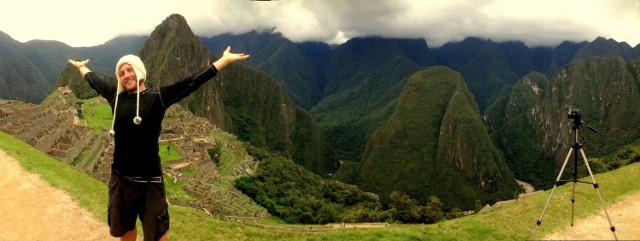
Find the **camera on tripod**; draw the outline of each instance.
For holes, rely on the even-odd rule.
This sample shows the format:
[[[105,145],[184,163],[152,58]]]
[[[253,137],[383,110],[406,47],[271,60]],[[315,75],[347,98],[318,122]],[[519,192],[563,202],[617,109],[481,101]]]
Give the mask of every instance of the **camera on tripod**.
[[[580,126],[581,122],[582,124],[581,115],[581,111],[578,109],[572,109],[574,110],[570,110],[567,115],[568,118],[573,120],[574,124],[575,127]]]
[[[573,192],[571,200],[571,226],[573,226],[574,222],[575,197],[576,191],[576,183],[584,183],[593,185],[600,200],[602,208],[604,211],[610,226],[610,228],[616,240],[619,240],[615,232],[615,227],[610,218],[594,177],[583,148],[586,141],[583,134],[582,138],[583,142],[579,142],[579,131],[581,135],[581,124],[585,126],[593,132],[597,133],[597,130],[583,122],[581,118],[581,111],[578,109],[570,109],[567,115],[568,119],[574,120],[572,129],[574,133],[574,140],[557,177],[555,183],[547,200],[543,210],[536,224],[537,225],[532,234],[531,239],[534,239],[536,233],[541,224],[544,215],[549,205],[552,196],[561,182],[570,181],[573,183]],[[579,156],[581,156],[591,178],[592,182],[589,182],[578,180],[578,162]],[[572,154],[573,154],[573,174],[571,180],[561,180],[561,178]]]
[[[567,117],[570,119],[572,119],[576,120],[574,119],[580,120],[581,118],[581,111],[578,109],[572,109],[574,110],[570,110],[570,112],[568,112]]]

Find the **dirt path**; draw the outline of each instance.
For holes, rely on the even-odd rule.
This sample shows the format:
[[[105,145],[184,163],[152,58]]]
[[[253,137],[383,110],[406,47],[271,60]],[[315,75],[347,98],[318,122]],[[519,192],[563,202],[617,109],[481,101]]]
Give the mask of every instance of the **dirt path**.
[[[100,221],[91,213],[82,207],[65,192],[52,187],[36,174],[24,170],[15,159],[7,155],[4,151],[0,150],[0,241],[26,240],[89,240],[93,241],[112,240],[118,240],[111,237],[106,223]]]
[[[626,198],[619,202],[606,207],[612,222],[616,229],[616,233],[619,240],[640,240],[640,207],[640,194],[636,194]],[[593,215],[585,219],[579,220],[571,227],[570,225],[566,228],[545,237],[546,240],[614,240],[614,236],[609,227],[609,223],[602,209],[597,215]]]

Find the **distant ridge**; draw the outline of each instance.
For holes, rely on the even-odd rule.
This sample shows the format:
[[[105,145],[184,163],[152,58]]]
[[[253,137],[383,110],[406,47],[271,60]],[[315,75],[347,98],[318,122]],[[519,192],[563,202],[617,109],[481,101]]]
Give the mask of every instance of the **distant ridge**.
[[[35,103],[40,103],[54,90],[58,75],[65,67],[69,58],[82,59],[91,59],[92,69],[103,73],[114,73],[113,67],[118,58],[125,54],[138,52],[146,37],[128,36],[118,37],[99,46],[74,48],[57,41],[33,40],[22,44],[0,31],[0,99],[15,99]]]

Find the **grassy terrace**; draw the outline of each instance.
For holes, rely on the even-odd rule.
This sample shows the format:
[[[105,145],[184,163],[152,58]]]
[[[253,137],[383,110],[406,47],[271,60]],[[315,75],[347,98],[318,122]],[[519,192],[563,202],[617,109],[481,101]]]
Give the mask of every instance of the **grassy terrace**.
[[[83,115],[84,119],[86,119],[88,127],[90,128],[97,134],[101,133],[103,128],[107,130],[111,129],[111,123],[112,119],[111,110],[110,106],[100,97],[95,97],[87,100],[83,100]]]

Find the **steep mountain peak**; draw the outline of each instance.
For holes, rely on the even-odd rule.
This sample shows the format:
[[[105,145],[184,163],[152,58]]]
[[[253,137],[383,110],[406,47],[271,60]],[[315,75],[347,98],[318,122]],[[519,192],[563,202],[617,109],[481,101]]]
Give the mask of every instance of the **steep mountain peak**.
[[[172,14],[156,27],[149,37],[141,51],[140,56],[144,63],[148,71],[148,79],[152,81],[147,84],[153,86],[167,84],[171,81],[180,79],[202,69],[210,63],[210,58],[211,54],[200,40],[192,31],[184,17],[178,14]]]
[[[506,197],[516,189],[512,173],[508,170],[504,158],[491,141],[479,116],[478,107],[460,74],[447,67],[439,66],[414,73],[398,98],[397,107],[387,122],[373,133],[367,144],[361,164],[359,186],[366,190],[378,193],[383,201],[393,189],[409,194],[421,201],[432,195],[439,197],[446,203],[456,207],[469,208],[473,205],[473,200],[480,200],[485,203]]]
[[[573,59],[587,59],[593,57],[613,57],[620,56],[627,60],[631,59],[637,55],[629,44],[625,42],[618,42],[614,39],[606,39],[603,37],[598,37],[593,41],[588,43],[581,49],[576,53]]]
[[[167,25],[174,28],[178,28],[185,27],[190,29],[185,18],[182,15],[178,14],[173,14],[165,18],[165,19],[158,27],[165,25]]]
[[[173,14],[164,19],[163,22],[157,26],[151,34],[150,39],[152,43],[158,40],[162,40],[169,41],[178,40],[177,38],[190,40],[198,38],[195,35],[192,31],[185,18],[178,14]],[[145,46],[146,49],[146,43]]]

